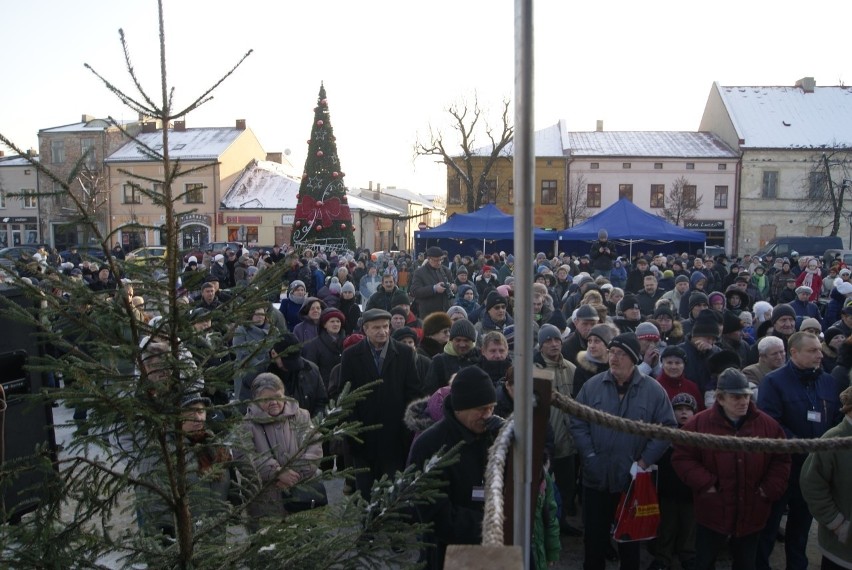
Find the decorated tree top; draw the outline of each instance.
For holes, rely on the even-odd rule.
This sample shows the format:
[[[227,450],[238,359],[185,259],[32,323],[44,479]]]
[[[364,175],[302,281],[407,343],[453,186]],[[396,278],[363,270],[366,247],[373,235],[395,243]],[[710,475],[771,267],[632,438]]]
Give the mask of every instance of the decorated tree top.
[[[344,182],[344,173],[340,167],[340,162],[329,114],[325,88],[321,83],[311,131],[311,137],[307,142],[309,147],[302,177],[293,227],[293,243],[298,246],[318,246],[339,251],[355,249],[354,230]]]

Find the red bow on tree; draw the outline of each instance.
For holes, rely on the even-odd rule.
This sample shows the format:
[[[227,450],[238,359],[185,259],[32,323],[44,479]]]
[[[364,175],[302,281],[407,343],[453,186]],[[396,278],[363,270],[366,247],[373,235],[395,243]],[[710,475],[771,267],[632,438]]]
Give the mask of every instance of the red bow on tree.
[[[348,206],[341,203],[339,198],[330,198],[324,201],[319,201],[310,196],[304,196],[301,201],[297,206],[295,214],[296,218],[307,219],[311,221],[319,219],[325,227],[331,227],[333,220],[343,220],[347,222],[351,220],[351,215]]]

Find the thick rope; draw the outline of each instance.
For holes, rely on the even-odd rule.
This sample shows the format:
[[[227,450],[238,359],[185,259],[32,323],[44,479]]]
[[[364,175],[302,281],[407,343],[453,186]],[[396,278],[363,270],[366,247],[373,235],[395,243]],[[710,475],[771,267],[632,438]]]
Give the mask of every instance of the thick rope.
[[[504,521],[504,503],[503,499],[504,475],[507,457],[514,435],[514,419],[510,418],[502,427],[489,451],[489,456],[485,476],[485,499],[482,540],[482,546],[504,546],[504,541],[503,525]]]
[[[678,444],[709,449],[750,452],[775,453],[806,453],[848,449],[852,448],[852,437],[844,437],[809,439],[777,439],[722,436],[689,432],[674,428],[618,417],[584,405],[571,398],[554,391],[550,405],[577,418],[623,432],[655,439],[666,440]],[[514,432],[514,420],[510,419],[503,427],[489,452],[489,459],[485,476],[485,500],[482,545],[487,546],[500,546],[504,544],[503,526],[504,515],[503,489],[506,460]]]
[[[550,405],[575,417],[619,431],[655,439],[661,439],[688,446],[720,450],[772,453],[804,453],[848,449],[852,448],[852,437],[805,439],[776,439],[724,436],[687,432],[679,429],[627,419],[609,414],[584,405],[571,398],[554,391]]]

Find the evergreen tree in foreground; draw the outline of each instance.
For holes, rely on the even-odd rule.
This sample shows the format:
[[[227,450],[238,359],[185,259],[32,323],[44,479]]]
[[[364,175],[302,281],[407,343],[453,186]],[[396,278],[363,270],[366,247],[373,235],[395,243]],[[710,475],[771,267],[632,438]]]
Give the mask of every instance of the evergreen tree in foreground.
[[[163,238],[168,247],[165,258],[143,266],[111,256],[112,235],[101,234],[96,217],[75,201],[81,217],[100,242],[112,275],[125,278],[113,291],[93,291],[80,281],[50,268],[26,267],[31,279],[12,278],[12,283],[30,298],[22,305],[0,302],[3,313],[38,331],[39,341],[53,350],[29,362],[34,372],[62,374],[64,387],[32,396],[18,405],[37,407],[56,400],[68,408],[87,409],[86,419],[56,429],[77,429],[56,458],[45,448],[32,449],[33,455],[0,463],[0,494],[16,481],[33,486],[35,469],[47,474],[39,480],[42,500],[16,525],[0,524],[0,568],[95,568],[118,567],[179,568],[404,568],[414,566],[417,537],[426,529],[410,519],[411,506],[436,499],[439,491],[438,473],[454,456],[435,457],[422,471],[411,469],[376,483],[369,504],[356,493],[324,507],[280,518],[248,519],[247,505],[276,483],[261,481],[258,469],[222,451],[253,453],[233,436],[242,420],[242,407],[225,401],[208,409],[208,432],[184,432],[184,400],[200,389],[208,396],[228,389],[247,364],[227,358],[236,325],[247,325],[258,307],[269,309],[268,298],[280,288],[282,268],[262,269],[251,284],[230,290],[230,299],[209,315],[193,316],[176,286],[181,275],[178,241],[182,178],[196,170],[169,157],[169,128],[162,129],[162,145],[139,147],[148,157],[162,163],[162,179],[144,179],[122,170],[117,176],[164,209]],[[130,95],[93,71],[111,92],[134,111],[168,126],[208,100],[216,86],[237,69],[236,65],[212,87],[184,108],[173,107],[172,90],[167,82],[163,0],[159,0],[161,98],[148,94],[137,79],[123,35],[122,42],[128,73],[139,94]],[[349,393],[348,388],[315,419],[302,447],[342,437],[356,438],[365,427],[348,420],[350,410],[361,398],[368,397],[371,385]],[[68,178],[62,180],[36,159],[31,165],[74,199],[69,187],[86,160],[84,155]],[[141,320],[131,304],[131,287],[145,295],[146,309],[156,313],[160,320]],[[196,328],[200,320],[222,325],[218,337]],[[342,477],[352,472],[324,472],[296,484]],[[227,500],[210,491],[229,480],[233,491]],[[276,338],[270,333],[268,340],[251,346],[259,353],[267,352]],[[25,153],[0,133],[0,140],[19,154]],[[276,476],[292,467],[288,463],[275,472]],[[222,417],[214,426],[213,413]]]
[[[315,245],[338,251],[355,249],[354,229],[346,195],[346,188],[343,180],[345,175],[341,168],[336,143],[331,124],[325,89],[321,83],[311,131],[311,137],[308,141],[308,151],[301,182],[293,229],[293,239],[294,245],[305,247]]]

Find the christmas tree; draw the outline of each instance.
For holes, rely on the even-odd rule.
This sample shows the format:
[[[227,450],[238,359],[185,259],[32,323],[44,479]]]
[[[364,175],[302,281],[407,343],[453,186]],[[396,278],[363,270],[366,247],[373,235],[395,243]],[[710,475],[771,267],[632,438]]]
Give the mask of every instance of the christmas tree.
[[[311,131],[311,137],[307,142],[309,147],[301,182],[293,229],[293,244],[304,247],[313,245],[322,246],[327,250],[343,251],[355,249],[354,229],[346,195],[346,190],[330,119],[325,89],[321,83]]]

